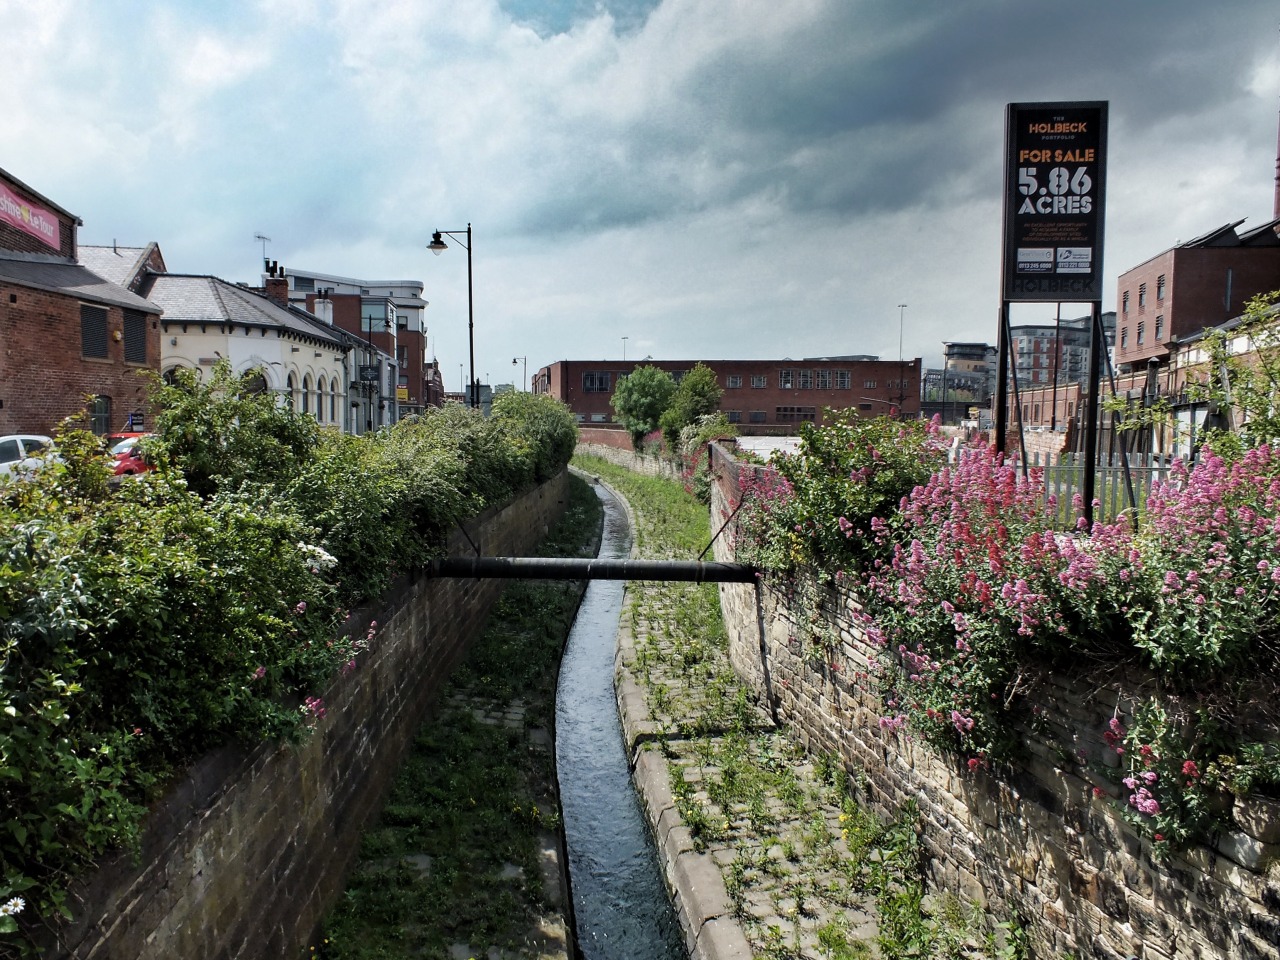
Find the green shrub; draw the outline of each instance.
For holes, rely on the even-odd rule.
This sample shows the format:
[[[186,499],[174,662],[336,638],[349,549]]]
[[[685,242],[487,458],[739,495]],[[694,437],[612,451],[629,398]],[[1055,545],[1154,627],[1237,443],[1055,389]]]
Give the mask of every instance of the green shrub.
[[[58,436],[61,459],[27,481],[0,483],[0,806],[6,813],[0,839],[0,944],[21,949],[8,935],[64,911],[69,878],[111,849],[136,845],[145,804],[173,773],[201,753],[223,743],[302,738],[325,714],[320,695],[340,669],[351,669],[370,638],[341,631],[346,606],[379,596],[393,578],[439,554],[452,527],[553,473],[568,460],[575,427],[561,407],[538,399],[502,403],[492,422],[456,404],[362,438],[329,434],[220,365],[206,384],[187,374],[154,388],[159,434],[152,443],[158,469],[114,486],[100,439],[67,426]]]

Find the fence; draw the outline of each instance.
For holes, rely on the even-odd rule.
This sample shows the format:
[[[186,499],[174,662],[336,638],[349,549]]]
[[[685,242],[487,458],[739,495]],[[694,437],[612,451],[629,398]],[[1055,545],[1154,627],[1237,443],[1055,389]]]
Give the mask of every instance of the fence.
[[[1098,505],[1094,513],[1094,520],[1112,521],[1122,512],[1136,507],[1137,515],[1141,514],[1153,483],[1166,480],[1170,471],[1169,458],[1148,452],[1125,454],[1117,453],[1101,454],[1095,471],[1094,498]],[[1073,528],[1081,513],[1075,502],[1075,497],[1083,491],[1084,465],[1081,455],[1064,452],[1060,454],[1030,454],[1028,468],[1042,471],[1046,502],[1051,503],[1054,517],[1062,528]],[[1132,484],[1133,502],[1130,502],[1129,485]]]

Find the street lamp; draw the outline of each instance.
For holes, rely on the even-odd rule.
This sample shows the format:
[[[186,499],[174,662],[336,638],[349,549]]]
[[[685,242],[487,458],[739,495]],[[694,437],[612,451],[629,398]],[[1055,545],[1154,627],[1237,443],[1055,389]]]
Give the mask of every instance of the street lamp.
[[[626,352],[628,336],[621,336],[622,344],[622,359],[624,363],[626,360]]]
[[[528,392],[527,379],[527,357],[514,357],[512,361],[513,366],[518,363],[522,364],[522,371],[524,380],[525,392]]]
[[[437,256],[449,247],[441,238],[447,235],[464,246],[467,252],[468,278],[468,326],[470,374],[469,406],[474,408],[478,406],[478,391],[476,387],[474,337],[473,287],[472,278],[472,228],[470,222],[464,231],[434,231],[431,243],[426,247]]]

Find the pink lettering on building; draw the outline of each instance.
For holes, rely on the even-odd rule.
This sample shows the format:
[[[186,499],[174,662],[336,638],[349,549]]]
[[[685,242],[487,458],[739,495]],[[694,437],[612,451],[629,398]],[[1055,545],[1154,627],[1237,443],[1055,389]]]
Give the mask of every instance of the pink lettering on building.
[[[56,250],[60,249],[59,221],[51,212],[27,202],[4,186],[0,184],[0,222],[4,222],[37,238]]]

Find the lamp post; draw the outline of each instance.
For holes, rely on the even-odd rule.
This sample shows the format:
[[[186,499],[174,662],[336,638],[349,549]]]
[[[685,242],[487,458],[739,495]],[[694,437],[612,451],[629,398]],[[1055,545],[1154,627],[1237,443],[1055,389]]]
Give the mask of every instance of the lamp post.
[[[441,238],[447,235],[464,246],[467,252],[468,280],[468,327],[470,374],[469,407],[478,407],[478,392],[476,387],[474,337],[473,285],[472,280],[472,228],[470,222],[464,231],[434,231],[431,243],[426,247],[437,256],[449,247]]]
[[[628,336],[621,336],[622,344],[622,359],[625,364],[626,356],[627,342],[629,338]]]
[[[519,363],[523,365],[522,370],[525,392],[528,392],[527,377],[527,357],[522,356],[513,358],[512,362],[513,366]]]

